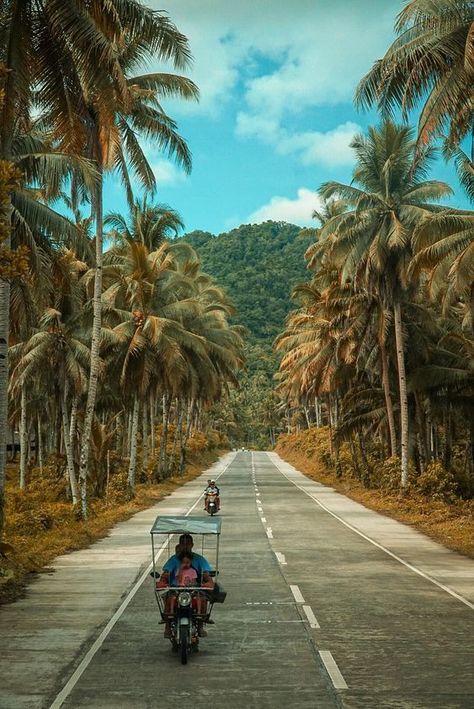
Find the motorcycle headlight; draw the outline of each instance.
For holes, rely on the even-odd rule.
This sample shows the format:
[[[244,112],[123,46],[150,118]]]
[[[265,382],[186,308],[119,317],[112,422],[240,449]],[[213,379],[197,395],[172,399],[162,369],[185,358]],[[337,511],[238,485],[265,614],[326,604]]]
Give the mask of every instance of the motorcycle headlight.
[[[192,598],[190,593],[188,592],[181,592],[178,597],[178,602],[181,607],[188,607],[191,603]]]

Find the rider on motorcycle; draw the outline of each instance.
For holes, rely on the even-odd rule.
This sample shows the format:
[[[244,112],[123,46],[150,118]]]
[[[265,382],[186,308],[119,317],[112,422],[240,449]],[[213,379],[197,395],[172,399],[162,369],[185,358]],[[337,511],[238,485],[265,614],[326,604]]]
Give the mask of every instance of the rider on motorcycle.
[[[216,502],[217,510],[220,511],[220,491],[215,482],[215,480],[211,480],[210,483],[208,480],[208,485],[205,490],[204,508],[207,512],[208,506],[208,499],[210,494],[216,495]]]
[[[177,585],[177,575],[182,567],[183,555],[185,553],[191,555],[191,566],[196,571],[200,585],[210,588],[214,585],[210,576],[211,566],[205,557],[192,551],[194,544],[192,534],[185,533],[180,536],[175,554],[168,559],[163,568],[163,572],[157,584],[158,588]],[[200,614],[205,615],[207,608],[207,599],[204,592],[199,594],[197,601],[198,607],[197,609]],[[174,612],[174,597],[172,593],[167,595],[165,602],[165,611],[168,615]],[[203,637],[208,634],[203,628],[203,624],[201,621],[198,626],[199,637]],[[164,636],[170,638],[170,620],[166,620]]]

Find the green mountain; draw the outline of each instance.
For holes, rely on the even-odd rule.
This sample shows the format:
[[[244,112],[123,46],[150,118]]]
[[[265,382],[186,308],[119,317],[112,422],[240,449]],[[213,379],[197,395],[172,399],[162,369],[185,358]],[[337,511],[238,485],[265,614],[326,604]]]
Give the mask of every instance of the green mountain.
[[[207,232],[195,231],[182,237],[198,251],[203,269],[215,278],[224,287],[236,306],[238,312],[237,321],[249,329],[249,343],[261,345],[269,352],[274,339],[282,329],[286,316],[293,306],[290,297],[293,285],[307,278],[304,254],[311,240],[298,226],[281,222],[268,221],[262,224],[244,225],[231,231],[215,236]]]
[[[182,238],[196,249],[201,259],[203,269],[215,278],[226,290],[237,309],[236,322],[247,327],[248,338],[246,370],[240,374],[240,389],[231,391],[229,397],[216,407],[212,414],[215,424],[227,433],[233,445],[266,449],[273,446],[279,425],[278,398],[274,391],[274,375],[278,368],[279,357],[272,349],[274,340],[283,327],[287,315],[294,305],[291,300],[291,293],[295,283],[307,280],[304,254],[312,239],[297,226],[281,222],[268,221],[262,224],[241,226],[229,232],[215,236],[207,232],[195,231]]]

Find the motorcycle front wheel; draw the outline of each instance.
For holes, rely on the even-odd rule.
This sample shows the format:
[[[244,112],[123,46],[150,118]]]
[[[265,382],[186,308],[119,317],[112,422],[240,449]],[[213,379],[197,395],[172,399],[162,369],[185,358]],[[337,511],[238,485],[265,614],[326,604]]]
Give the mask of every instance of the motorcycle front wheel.
[[[180,652],[181,664],[187,664],[188,654],[188,626],[180,626],[179,632],[180,648]]]

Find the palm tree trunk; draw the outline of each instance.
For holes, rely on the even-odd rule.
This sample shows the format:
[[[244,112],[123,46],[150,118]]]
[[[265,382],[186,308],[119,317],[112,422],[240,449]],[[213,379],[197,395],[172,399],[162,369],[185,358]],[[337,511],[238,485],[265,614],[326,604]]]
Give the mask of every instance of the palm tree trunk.
[[[66,454],[66,458],[72,499],[73,505],[76,506],[79,498],[79,494],[75,469],[74,460],[73,448],[70,433],[70,424],[68,414],[68,389],[67,384],[64,387],[62,402],[62,421],[64,442]]]
[[[380,347],[382,370],[382,381],[383,385],[386,409],[389,432],[391,457],[395,457],[397,454],[397,440],[393,405],[390,388],[389,366],[385,343],[380,341]]]
[[[95,407],[100,359],[99,353],[101,331],[102,313],[102,277],[103,255],[103,183],[102,160],[98,160],[99,180],[95,202],[96,234],[96,255],[93,302],[93,318],[90,361],[89,381],[80,455],[80,471],[79,475],[80,483],[81,509],[83,518],[87,519],[87,489],[90,443]]]
[[[155,453],[155,405],[153,394],[152,396],[151,394],[149,404],[150,428],[150,444],[152,458]]]
[[[170,468],[173,468],[175,459],[178,442],[182,437],[182,428],[184,412],[184,408],[181,400],[177,400],[176,415],[177,413],[176,428],[173,443],[172,451],[170,461]]]
[[[147,400],[145,397],[143,402],[142,421],[142,463],[143,471],[146,472],[148,467],[148,455],[149,451],[148,438],[148,411]]]
[[[38,464],[40,471],[41,477],[43,473],[43,444],[42,437],[41,418],[39,414],[37,416],[37,454]]]
[[[139,401],[137,393],[134,399],[134,404],[132,418],[131,443],[130,444],[130,457],[127,482],[128,490],[130,495],[133,496],[135,488],[135,478],[137,455],[138,423],[139,425]]]
[[[400,407],[401,437],[401,485],[402,489],[406,488],[408,482],[409,428],[408,405],[408,400],[406,380],[404,342],[401,308],[400,302],[396,301],[393,307],[397,360],[397,364],[399,385]]]
[[[73,399],[71,410],[70,429],[70,437],[72,446],[74,451],[76,435],[77,423],[78,399],[77,394]]]
[[[26,393],[25,382],[21,386],[20,418],[20,474],[19,483],[20,489],[24,489],[26,484],[27,451],[27,429],[26,406]]]
[[[0,280],[0,535],[2,534],[4,523],[5,489],[6,455],[8,428],[8,352],[9,330],[9,317],[10,285],[8,281],[4,280]],[[10,246],[10,239],[7,239],[4,243],[7,248]],[[8,219],[8,213],[5,218]]]
[[[180,474],[183,474],[186,466],[187,444],[189,440],[191,433],[192,426],[193,416],[195,405],[195,400],[196,399],[192,398],[189,404],[184,438],[181,442],[180,457],[180,463],[179,470]]]
[[[163,410],[162,419],[163,423],[162,434],[160,444],[159,465],[158,470],[160,478],[165,477],[167,470],[167,443],[168,431],[169,415],[171,399],[169,395],[163,394]]]

